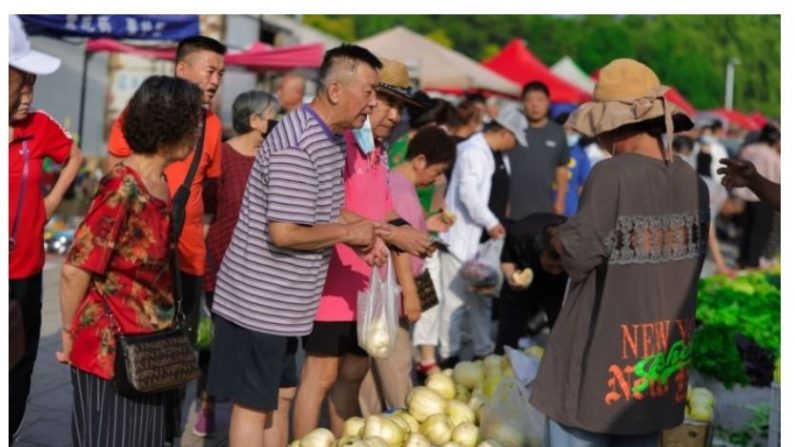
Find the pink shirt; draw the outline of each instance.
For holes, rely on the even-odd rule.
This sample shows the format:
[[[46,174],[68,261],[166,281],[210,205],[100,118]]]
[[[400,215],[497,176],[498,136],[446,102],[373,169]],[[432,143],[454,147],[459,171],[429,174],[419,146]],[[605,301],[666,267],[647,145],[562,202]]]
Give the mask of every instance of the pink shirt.
[[[416,188],[408,179],[401,174],[396,172],[390,172],[388,176],[389,187],[395,212],[415,229],[422,231],[427,231],[424,210],[419,199]],[[425,269],[425,264],[423,259],[416,256],[411,257],[412,274],[416,279]]]
[[[379,142],[370,154],[365,155],[357,145],[351,131],[345,131],[344,136],[346,143],[346,161],[344,171],[345,200],[343,208],[369,219],[384,221],[387,214],[392,208],[392,202],[387,183],[388,168],[386,148]],[[333,250],[324,288],[315,321],[356,321],[357,299],[359,293],[368,290],[371,269],[353,248],[342,244],[336,244]]]

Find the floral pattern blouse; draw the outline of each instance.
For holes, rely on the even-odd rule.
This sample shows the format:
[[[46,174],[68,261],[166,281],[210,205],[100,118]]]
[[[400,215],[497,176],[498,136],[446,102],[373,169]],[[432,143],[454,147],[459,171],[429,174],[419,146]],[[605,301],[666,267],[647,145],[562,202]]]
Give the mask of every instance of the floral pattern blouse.
[[[113,317],[121,332],[127,334],[155,332],[169,327],[174,313],[169,233],[169,204],[149,194],[142,180],[134,170],[124,165],[119,165],[103,178],[85,219],[76,231],[74,242],[66,258],[67,263],[91,273],[92,277],[88,291],[74,315],[72,326],[74,337],[70,359],[73,366],[106,379],[113,378],[115,354],[115,336],[107,310],[112,312]]]

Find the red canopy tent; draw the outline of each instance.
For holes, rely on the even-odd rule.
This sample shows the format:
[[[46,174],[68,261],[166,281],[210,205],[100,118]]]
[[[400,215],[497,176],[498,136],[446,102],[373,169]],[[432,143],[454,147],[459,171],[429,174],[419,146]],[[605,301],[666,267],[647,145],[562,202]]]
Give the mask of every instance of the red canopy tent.
[[[697,111],[694,106],[687,101],[675,87],[670,87],[668,91],[665,93],[665,97],[670,101],[682,109],[688,116],[694,117]]]
[[[531,81],[540,81],[547,85],[550,91],[550,98],[551,102],[581,103],[590,100],[591,94],[557,76],[528,49],[523,39],[517,38],[509,42],[499,54],[484,61],[483,65],[511,80],[520,84],[525,84]]]
[[[736,111],[723,108],[718,108],[709,111],[709,113],[722,117],[728,121],[741,127],[753,131],[758,131],[764,126],[752,117]]]
[[[747,116],[752,119],[760,128],[765,126],[769,121],[768,118],[763,115],[759,112],[754,112]]]
[[[687,114],[692,118],[697,114],[697,110],[674,86],[669,86],[668,90],[665,94],[666,99],[667,99],[679,107]],[[599,70],[595,70],[591,75],[592,79],[599,80]]]
[[[324,52],[323,44],[319,43],[288,46],[284,47],[273,47],[260,42],[256,42],[246,50],[228,53],[225,58],[226,65],[235,66],[242,66],[252,69],[287,69],[301,67],[315,68],[321,65]],[[91,52],[103,52],[122,53],[167,60],[174,60],[176,49],[172,47],[151,47],[131,45],[113,39],[101,38],[89,40],[86,44],[86,51]]]

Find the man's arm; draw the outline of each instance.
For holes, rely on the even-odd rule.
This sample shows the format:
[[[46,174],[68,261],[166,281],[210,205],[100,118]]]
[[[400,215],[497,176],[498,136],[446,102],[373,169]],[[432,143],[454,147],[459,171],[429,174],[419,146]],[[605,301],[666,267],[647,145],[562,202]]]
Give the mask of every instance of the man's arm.
[[[388,232],[383,235],[379,231],[379,236],[382,237],[387,244],[396,247],[400,250],[415,256],[428,256],[432,254],[434,250],[429,233],[415,229],[408,224],[397,226],[387,224]],[[386,219],[388,223],[400,218],[394,210],[390,210],[387,214]]]
[[[565,214],[566,196],[568,189],[568,182],[569,170],[567,166],[559,166],[555,168],[556,199],[554,205],[554,213],[561,215]]]
[[[481,180],[483,161],[479,160],[477,154],[469,152],[465,152],[457,162],[460,166],[462,173],[458,187],[458,193],[460,202],[474,222],[478,225],[486,229],[493,238],[504,236],[505,232],[498,219],[489,208],[487,201],[485,203],[481,200],[478,187]]]
[[[73,143],[69,158],[61,172],[55,184],[49,193],[44,198],[44,202],[46,217],[49,219],[62,201],[65,194],[72,184],[80,169],[83,158],[79,147]]]
[[[371,249],[375,241],[375,231],[379,224],[364,220],[354,223],[344,224],[338,223],[320,224],[311,226],[282,222],[272,222],[268,224],[269,234],[272,242],[280,248],[304,251],[316,251],[330,247],[338,243],[343,243],[367,252]]]
[[[780,185],[765,178],[757,172],[755,166],[750,162],[746,160],[739,160],[721,159],[719,162],[725,166],[717,170],[718,174],[724,175],[721,182],[725,187],[747,187],[757,195],[759,199],[771,205],[776,211],[780,211],[780,206],[781,194]]]

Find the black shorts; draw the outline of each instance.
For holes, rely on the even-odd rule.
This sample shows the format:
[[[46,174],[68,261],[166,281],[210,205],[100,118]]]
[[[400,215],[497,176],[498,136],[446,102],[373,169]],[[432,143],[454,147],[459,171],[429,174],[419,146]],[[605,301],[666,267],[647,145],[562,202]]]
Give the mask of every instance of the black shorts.
[[[304,350],[309,353],[341,357],[346,354],[350,354],[364,357],[368,356],[367,352],[360,347],[358,343],[356,322],[322,322],[314,321],[312,332],[307,336],[303,337],[302,342]]]
[[[260,333],[239,326],[219,316],[214,316],[214,335],[208,381],[208,393],[221,398],[231,398],[234,403],[259,410],[268,411],[277,409],[279,388],[296,387],[298,382],[296,364],[297,338]]]

